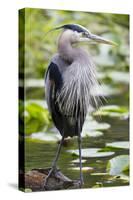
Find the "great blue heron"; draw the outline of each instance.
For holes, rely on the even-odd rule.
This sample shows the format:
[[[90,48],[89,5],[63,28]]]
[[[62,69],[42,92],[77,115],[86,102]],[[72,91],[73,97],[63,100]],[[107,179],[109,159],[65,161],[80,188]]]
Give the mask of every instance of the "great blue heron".
[[[68,24],[61,26],[52,30],[63,29],[63,30],[58,40],[58,52],[52,58],[47,70],[45,78],[46,92],[46,96],[48,107],[52,117],[54,123],[56,127],[59,131],[62,137],[54,160],[50,171],[45,181],[45,186],[53,170],[56,170],[56,165],[64,138],[69,137],[78,136],[79,157],[80,169],[80,186],[82,187],[83,183],[81,149],[81,135],[82,127],[85,121],[86,115],[89,110],[90,106],[98,101],[96,97],[92,92],[93,88],[97,87],[98,85],[96,74],[95,66],[90,56],[87,51],[82,48],[77,47],[74,45],[81,42],[96,43],[102,43],[112,45],[114,45],[114,43],[99,36],[93,34],[84,27],[80,25],[76,24]]]

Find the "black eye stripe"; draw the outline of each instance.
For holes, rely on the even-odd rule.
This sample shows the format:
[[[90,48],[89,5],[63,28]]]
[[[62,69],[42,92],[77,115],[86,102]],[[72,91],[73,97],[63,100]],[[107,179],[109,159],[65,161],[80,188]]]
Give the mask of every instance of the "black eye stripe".
[[[68,29],[79,32],[80,33],[84,33],[86,30],[82,27],[78,25],[74,24],[67,24],[61,27],[64,27],[62,28]]]

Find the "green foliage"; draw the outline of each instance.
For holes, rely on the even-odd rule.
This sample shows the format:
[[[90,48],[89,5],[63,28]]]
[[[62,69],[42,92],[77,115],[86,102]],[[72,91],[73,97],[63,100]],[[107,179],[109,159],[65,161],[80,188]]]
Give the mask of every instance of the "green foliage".
[[[83,12],[77,11],[51,10],[28,8],[27,7],[20,17],[20,43],[21,45],[24,41],[26,46],[20,45],[20,55],[21,77],[24,78],[22,75],[25,73],[26,99],[34,99],[39,100],[44,98],[44,75],[53,54],[57,52],[57,42],[60,31],[55,31],[47,34],[48,31],[55,27],[68,23],[75,23],[83,25],[93,33],[100,35],[117,43],[118,43],[118,47],[114,47],[107,45],[99,45],[101,44],[93,45],[85,45],[84,48],[92,54],[97,67],[98,75],[99,79],[104,85],[103,93],[107,96],[125,94],[123,100],[127,104],[128,95],[129,61],[129,15],[117,14],[101,13]],[[25,120],[26,124],[25,129],[26,134],[30,134],[34,132],[46,131],[50,132],[49,127],[53,126],[46,108],[45,109],[37,102],[34,104],[28,103],[24,106],[21,101],[20,110],[21,121]],[[103,135],[103,130],[110,128],[110,124],[106,123],[99,123],[94,120],[89,123],[89,119],[85,124],[83,131],[83,136],[95,137],[99,137]],[[93,115],[114,116],[119,118],[123,117],[124,119],[128,117],[128,111],[127,107],[108,108],[102,107]],[[55,140],[54,133],[50,133],[50,134],[47,140]],[[24,60],[22,58],[24,52]],[[23,113],[23,107],[25,110]]]
[[[83,147],[82,152],[82,156],[87,160],[82,160],[83,165],[83,169],[88,170],[88,165],[94,169],[94,173],[90,174],[86,181],[90,187],[97,187],[118,185],[122,185],[124,183],[118,179],[120,178],[129,182],[128,170],[129,168],[129,158],[127,154],[129,145],[128,142],[123,142],[128,140],[128,125],[126,120],[129,116],[128,109],[128,100],[129,96],[128,92],[129,76],[129,15],[103,13],[81,12],[37,9],[31,8],[25,8],[25,19],[23,14],[20,18],[20,43],[21,45],[24,41],[26,46],[20,45],[20,78],[25,79],[25,87],[26,101],[25,105],[20,98],[19,114],[21,123],[20,130],[23,134],[24,127],[25,128],[26,140],[26,168],[29,169],[37,167],[44,167],[44,163],[49,167],[50,163],[53,158],[53,152],[55,151],[57,144],[61,137],[57,130],[54,130],[52,126],[52,120],[45,104],[44,93],[44,75],[53,54],[57,52],[57,40],[61,31],[56,31],[46,34],[50,30],[55,27],[68,23],[75,23],[80,24],[89,29],[92,33],[97,34],[118,43],[117,47],[99,44],[95,45],[85,45],[84,47],[92,56],[97,68],[99,82],[103,83],[102,90],[103,93],[107,98],[106,106],[102,106],[94,113],[94,117],[103,116],[105,121],[104,124],[102,121],[98,122],[93,118],[87,118],[82,133],[82,143]],[[66,143],[66,147],[74,150],[68,150],[68,153],[64,150],[59,161],[64,171],[68,174],[68,170],[71,165],[77,167],[79,166],[79,159],[72,162],[73,157],[69,155],[70,152],[76,159],[79,155],[79,152],[77,148],[77,142],[76,138],[72,138],[75,142],[71,144]],[[70,169],[69,172],[74,180],[77,175],[78,174]],[[25,33],[25,39],[22,33]],[[28,188],[25,191],[30,192]],[[26,76],[22,76],[24,72]],[[108,121],[106,123],[106,116]],[[112,158],[115,154],[116,157]],[[120,137],[121,141],[118,141]],[[25,123],[25,127],[23,125]]]
[[[98,67],[98,71],[101,76],[102,81],[109,84],[114,85],[114,82],[116,82],[115,88],[111,88],[117,92],[123,90],[120,90],[121,85],[119,86],[116,80],[121,79],[118,77],[123,77],[122,81],[126,81],[127,82],[128,76],[124,76],[126,71],[128,71],[129,50],[128,45],[128,37],[129,15],[122,15],[103,13],[79,12],[69,11],[36,9],[30,8],[25,8],[25,19],[24,16],[24,11],[20,18],[20,33],[25,32],[25,64],[21,58],[20,60],[21,69],[24,63],[25,70],[26,83],[30,81],[30,86],[26,85],[26,99],[34,98],[38,99],[43,97],[44,90],[42,88],[43,78],[49,62],[53,54],[57,52],[57,47],[56,43],[59,33],[59,31],[52,32],[47,35],[46,33],[53,28],[67,23],[75,23],[80,24],[84,26],[89,29],[92,33],[98,34],[115,41],[120,45],[116,48],[106,45],[90,45],[85,47],[94,57],[94,59]],[[40,108],[33,108],[33,106],[28,108],[31,118],[26,116],[27,127],[25,132],[30,133],[35,130],[39,130],[42,128],[42,120],[44,118],[45,121],[44,124],[48,124],[46,117],[42,116],[34,116],[33,111],[37,113],[42,111],[36,111]],[[111,115],[112,114],[110,111],[100,110],[98,114],[105,115],[105,112]],[[21,34],[20,37],[20,44],[24,41],[23,35]],[[119,112],[113,112],[113,114],[118,115],[123,114]],[[41,85],[37,86],[37,80],[41,82]],[[117,73],[116,73],[113,66],[117,67]],[[23,52],[23,46],[20,46],[21,52]],[[31,131],[29,125],[29,121],[31,125]],[[106,92],[108,95],[113,93]],[[119,69],[122,74],[120,76]],[[25,23],[25,30],[24,28],[24,21]],[[109,90],[108,86],[107,88],[108,92]],[[39,124],[41,128],[39,129]]]
[[[129,156],[127,155],[119,155],[121,156],[117,156],[108,161],[107,170],[107,172],[111,175],[120,175],[124,172],[127,172],[129,169]]]
[[[128,60],[129,54],[128,41],[129,15],[102,13],[80,12],[57,10],[46,10],[42,9],[26,8],[25,11],[25,58],[26,78],[43,78],[44,73],[52,56],[57,50],[56,44],[59,33],[59,31],[52,32],[47,35],[45,34],[53,28],[67,23],[75,23],[83,25],[87,28],[92,32],[113,40],[119,44],[118,48],[113,48],[109,46],[99,45],[91,45],[89,51],[95,56],[99,57],[98,62],[99,64],[104,61],[104,66],[109,66],[111,60],[111,63],[117,66],[117,70],[121,69],[126,71],[128,68]],[[23,23],[23,16],[20,17],[20,23]],[[102,51],[106,48],[106,51]]]
[[[25,133],[27,134],[31,134],[31,133],[40,131],[44,129],[44,126],[46,131],[51,125],[51,123],[50,116],[48,110],[42,107],[42,106],[35,103],[26,103],[25,108],[24,116],[25,122]]]

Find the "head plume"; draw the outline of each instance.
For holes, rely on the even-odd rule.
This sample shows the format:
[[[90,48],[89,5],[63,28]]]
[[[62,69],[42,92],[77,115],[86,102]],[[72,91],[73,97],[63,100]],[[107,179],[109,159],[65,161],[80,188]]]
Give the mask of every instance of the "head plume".
[[[46,37],[47,34],[56,30],[63,29],[68,29],[74,31],[76,31],[80,33],[87,32],[89,34],[91,34],[86,28],[78,24],[67,24],[57,27],[54,28],[47,32],[45,35]]]

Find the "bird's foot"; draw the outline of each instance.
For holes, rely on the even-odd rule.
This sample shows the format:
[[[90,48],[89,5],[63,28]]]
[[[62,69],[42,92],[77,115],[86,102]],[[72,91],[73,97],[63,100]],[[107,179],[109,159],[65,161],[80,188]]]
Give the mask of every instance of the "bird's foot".
[[[57,170],[56,166],[52,166],[50,170],[49,171],[48,175],[47,176],[44,180],[43,186],[41,186],[45,189],[47,189],[47,186],[48,180],[52,174],[53,173],[55,173],[58,169]]]
[[[80,179],[79,182],[79,188],[82,188],[84,184],[84,183],[83,179]]]

